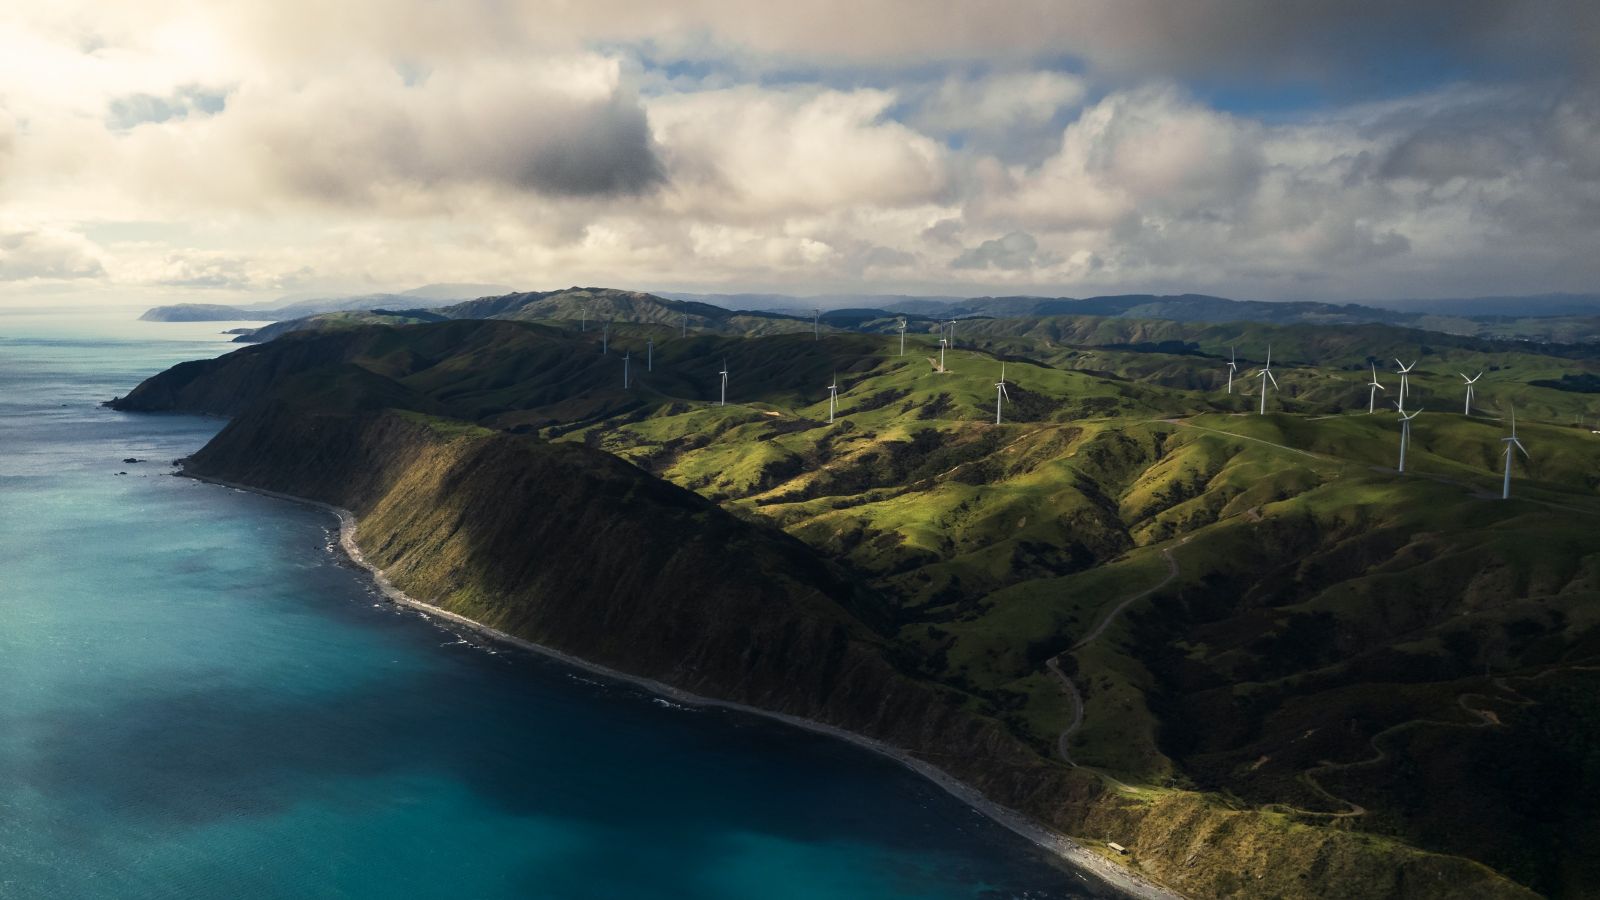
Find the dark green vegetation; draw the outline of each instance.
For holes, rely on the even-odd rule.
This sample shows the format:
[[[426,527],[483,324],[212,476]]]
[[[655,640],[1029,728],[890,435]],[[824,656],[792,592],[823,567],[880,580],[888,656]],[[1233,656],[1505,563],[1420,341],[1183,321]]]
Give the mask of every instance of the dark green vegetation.
[[[1600,890],[1600,541],[1600,438],[1572,424],[1600,410],[1596,396],[1536,383],[1593,378],[1600,364],[1577,349],[1453,336],[1387,326],[1228,325],[1082,316],[960,321],[945,373],[922,320],[901,357],[892,318],[863,313],[813,339],[809,320],[750,316],[620,292],[579,291],[475,301],[481,319],[297,333],[214,360],[176,366],[117,402],[123,409],[185,409],[239,417],[190,463],[193,472],[349,505],[362,518],[362,546],[408,591],[507,630],[640,674],[861,731],[902,746],[1067,833],[1131,845],[1139,870],[1196,896],[1518,896],[1523,886],[1552,896],[1588,896]],[[1406,477],[1393,472],[1399,430],[1393,414],[1365,415],[1370,356],[1394,397],[1393,356],[1419,359],[1408,409],[1420,407]],[[1503,420],[1513,401],[1532,460],[1518,459],[1512,502],[1497,499]],[[1259,417],[1249,368],[1270,340],[1280,389]],[[1477,416],[1462,416],[1459,371],[1482,371]],[[1004,358],[1012,401],[993,425],[997,358]],[[1242,354],[1233,396],[1222,392],[1229,343]],[[827,424],[827,384],[841,384],[839,419]],[[715,404],[724,359],[731,373],[728,406]],[[634,387],[622,389],[622,353],[631,353]],[[1079,713],[1052,664],[1084,700]],[[596,319],[613,323],[604,355]]]

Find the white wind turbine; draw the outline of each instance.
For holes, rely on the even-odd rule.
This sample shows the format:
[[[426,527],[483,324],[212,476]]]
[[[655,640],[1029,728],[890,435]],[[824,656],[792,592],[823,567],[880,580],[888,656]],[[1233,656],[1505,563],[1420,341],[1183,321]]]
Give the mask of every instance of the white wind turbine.
[[[898,328],[900,339],[900,355],[905,356],[905,335],[907,327],[907,320],[903,317],[899,319]]]
[[[949,345],[952,350],[954,347],[954,329],[956,325],[956,319],[952,319],[948,321],[949,341]]]
[[[1376,379],[1375,363],[1372,363],[1372,380],[1369,384],[1369,414],[1374,413],[1375,403],[1375,395],[1378,390],[1386,390]]]
[[[1009,395],[1006,388],[1004,363],[1003,362],[999,380],[995,385],[997,390],[996,411],[996,426],[1001,424],[1002,401],[1009,400]]]
[[[624,390],[628,389],[631,383],[630,376],[631,351],[625,353],[624,362]]]
[[[1466,391],[1465,398],[1464,415],[1471,416],[1471,405],[1474,395],[1474,386],[1476,381],[1482,376],[1483,372],[1481,372],[1469,379],[1464,373],[1458,373],[1464,380]]]
[[[814,308],[814,340],[820,340],[820,308]]]
[[[1398,469],[1400,473],[1405,473],[1405,456],[1409,441],[1411,421],[1424,410],[1419,409],[1408,415],[1401,410],[1400,412],[1402,428]]]
[[[1253,376],[1262,378],[1260,409],[1260,415],[1265,413],[1268,380],[1270,380],[1273,387],[1277,387],[1278,383],[1270,371],[1270,362],[1271,352],[1269,343],[1267,351],[1267,357],[1264,366]]]
[[[1513,448],[1522,452],[1525,457],[1532,459],[1516,435],[1514,406],[1511,410],[1511,433],[1509,437],[1501,439],[1505,445],[1505,455],[1502,499],[1509,499],[1510,495],[1511,475],[1511,470],[1513,458]]]
[[[939,340],[940,347],[939,366],[938,371],[941,373],[945,372],[945,353],[947,344],[947,340],[942,334]]]
[[[1234,376],[1238,369],[1235,348],[1230,344],[1230,359],[1228,366],[1227,393],[1231,395],[1232,384]]]
[[[653,371],[653,337],[647,341],[647,371]]]
[[[721,391],[719,405],[726,406],[726,392],[728,384],[729,374],[725,358],[720,371]]]
[[[1397,406],[1398,411],[1403,414],[1404,410],[1404,402],[1409,393],[1409,374],[1416,364],[1415,360],[1410,365],[1406,365],[1397,358],[1395,360],[1399,368],[1398,373],[1401,377],[1401,381]]]
[[[609,336],[609,329],[610,323],[609,321],[603,326],[602,345],[602,354],[608,354]]]
[[[686,337],[687,331],[688,317],[686,312],[682,317],[682,327],[681,336]]]
[[[828,423],[833,424],[835,417],[837,402],[837,379],[836,372],[828,388],[830,393],[829,402],[829,406]]]

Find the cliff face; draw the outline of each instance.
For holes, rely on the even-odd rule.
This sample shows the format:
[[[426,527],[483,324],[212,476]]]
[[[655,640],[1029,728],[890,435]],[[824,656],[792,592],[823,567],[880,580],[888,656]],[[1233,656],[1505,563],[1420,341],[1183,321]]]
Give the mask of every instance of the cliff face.
[[[1088,798],[1098,787],[1038,758],[994,721],[962,711],[958,695],[899,673],[880,632],[888,620],[880,600],[803,545],[776,530],[745,522],[691,492],[675,487],[598,450],[495,433],[450,431],[419,417],[395,413],[317,413],[278,401],[237,419],[188,462],[188,472],[346,506],[359,517],[362,551],[407,593],[501,630],[616,668],[700,693],[833,724],[932,756],[965,778],[1004,791],[1003,801],[1019,805],[1042,790]]]

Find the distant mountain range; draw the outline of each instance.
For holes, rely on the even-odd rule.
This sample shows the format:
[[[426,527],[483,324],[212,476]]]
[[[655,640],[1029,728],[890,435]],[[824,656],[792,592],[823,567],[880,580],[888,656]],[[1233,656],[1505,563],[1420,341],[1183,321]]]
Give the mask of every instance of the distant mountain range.
[[[305,299],[273,307],[237,307],[191,304],[153,308],[142,319],[166,321],[271,320],[275,323],[238,338],[243,342],[260,342],[290,331],[379,323],[406,324],[447,319],[502,319],[574,322],[602,327],[605,321],[749,336],[810,330],[816,315],[826,330],[888,331],[903,317],[925,330],[938,319],[1033,319],[1059,317],[1091,317],[1201,323],[1250,322],[1273,325],[1396,325],[1443,333],[1554,343],[1588,343],[1600,340],[1600,295],[1559,294],[1534,296],[1392,301],[1399,308],[1306,301],[1244,301],[1199,294],[1163,295],[1139,294],[1074,298],[1018,296],[959,298],[894,295],[836,295],[806,297],[771,294],[659,294],[611,289],[576,287],[549,291],[484,293],[498,288],[492,285],[432,285],[403,293]]]
[[[509,286],[489,284],[458,284],[443,283],[427,285],[402,292],[293,299],[286,297],[268,304],[248,306],[190,303],[160,306],[149,309],[139,317],[145,321],[191,322],[200,321],[280,321],[328,312],[369,310],[382,307],[429,308],[451,304],[466,299],[510,292]]]

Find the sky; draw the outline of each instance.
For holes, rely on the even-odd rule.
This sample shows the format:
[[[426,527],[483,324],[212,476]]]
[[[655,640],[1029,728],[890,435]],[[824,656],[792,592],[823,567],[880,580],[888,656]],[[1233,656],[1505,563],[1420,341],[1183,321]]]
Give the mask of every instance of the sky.
[[[735,0],[339,0],[10,1],[0,7],[0,303],[263,302],[277,297],[387,291],[436,282],[499,283],[532,290],[578,285],[721,292],[1095,295],[1195,291],[1242,298],[1339,300],[1600,291],[1600,5],[1592,2],[1279,0],[815,0],[775,5]]]

